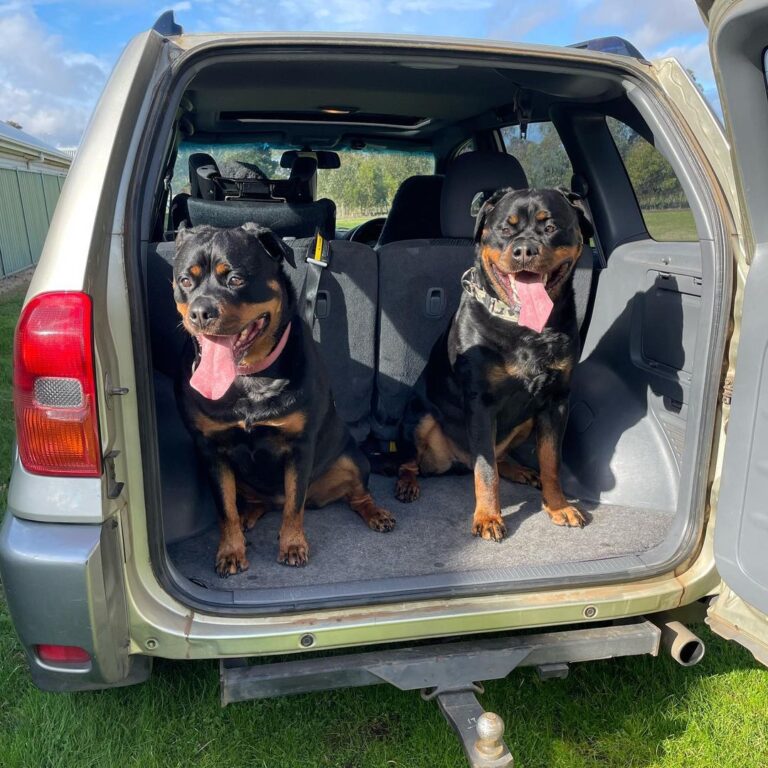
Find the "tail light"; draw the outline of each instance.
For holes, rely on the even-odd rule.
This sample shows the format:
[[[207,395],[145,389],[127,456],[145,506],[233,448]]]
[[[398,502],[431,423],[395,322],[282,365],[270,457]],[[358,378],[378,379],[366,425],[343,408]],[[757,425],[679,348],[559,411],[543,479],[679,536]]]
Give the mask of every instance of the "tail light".
[[[101,476],[101,463],[93,356],[92,323],[92,305],[89,295],[76,292],[42,293],[29,301],[22,311],[16,330],[14,345],[14,403],[18,449],[22,463],[28,471],[38,474],[60,476],[96,477]]]

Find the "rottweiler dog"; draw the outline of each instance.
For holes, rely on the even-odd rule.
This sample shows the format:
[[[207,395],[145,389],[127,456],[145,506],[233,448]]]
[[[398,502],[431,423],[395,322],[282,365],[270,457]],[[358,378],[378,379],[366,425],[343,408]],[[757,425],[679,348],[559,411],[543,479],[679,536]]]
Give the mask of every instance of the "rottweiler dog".
[[[556,525],[584,527],[586,517],[566,500],[559,479],[561,445],[568,414],[569,380],[580,350],[572,283],[573,268],[593,230],[579,196],[561,189],[502,190],[493,194],[480,208],[475,226],[476,262],[462,279],[463,290],[459,306],[445,333],[438,339],[406,409],[402,424],[402,451],[395,496],[406,503],[419,497],[418,475],[441,474],[455,468],[474,472],[475,504],[472,532],[483,539],[501,541],[506,533],[500,507],[499,477],[541,488],[545,510]],[[535,429],[538,472],[515,463],[506,452],[527,439]]]
[[[177,381],[177,395],[185,422],[192,433],[207,468],[219,513],[221,534],[215,564],[217,574],[223,578],[249,568],[244,534],[272,504],[284,508],[279,538],[278,562],[299,567],[308,562],[309,548],[303,529],[304,505],[320,507],[342,498],[375,531],[390,532],[396,523],[392,515],[374,502],[368,490],[369,464],[336,411],[328,379],[311,333],[296,314],[296,296],[282,266],[284,261],[295,267],[292,249],[271,231],[252,223],[239,228],[225,229],[203,226],[181,230],[177,236],[173,284],[174,298],[185,329],[194,339]]]

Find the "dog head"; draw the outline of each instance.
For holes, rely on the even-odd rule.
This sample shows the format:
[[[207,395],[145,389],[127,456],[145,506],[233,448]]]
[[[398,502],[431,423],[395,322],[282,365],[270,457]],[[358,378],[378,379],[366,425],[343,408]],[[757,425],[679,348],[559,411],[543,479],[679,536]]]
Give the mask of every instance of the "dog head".
[[[204,226],[181,230],[177,235],[173,285],[174,297],[184,328],[197,339],[202,350],[210,340],[230,348],[235,362],[239,363],[258,355],[259,348],[271,349],[275,342],[275,335],[289,315],[291,296],[282,267],[283,259],[295,268],[293,251],[269,229],[250,223],[241,227],[226,229]]]
[[[593,230],[580,197],[563,189],[499,190],[485,202],[477,217],[475,231],[478,259],[488,281],[501,299],[512,304],[516,293],[515,285],[523,284],[545,290],[552,301],[556,301],[568,280],[579,257],[584,243],[592,236]]]

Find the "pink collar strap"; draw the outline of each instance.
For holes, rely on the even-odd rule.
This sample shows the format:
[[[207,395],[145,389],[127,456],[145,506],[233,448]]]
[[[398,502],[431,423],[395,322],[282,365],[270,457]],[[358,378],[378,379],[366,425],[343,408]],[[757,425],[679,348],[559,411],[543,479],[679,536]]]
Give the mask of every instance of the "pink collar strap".
[[[284,331],[280,340],[270,354],[260,361],[250,365],[239,364],[237,367],[237,375],[250,375],[263,371],[273,364],[279,357],[286,346],[291,327],[291,322],[289,322]]]

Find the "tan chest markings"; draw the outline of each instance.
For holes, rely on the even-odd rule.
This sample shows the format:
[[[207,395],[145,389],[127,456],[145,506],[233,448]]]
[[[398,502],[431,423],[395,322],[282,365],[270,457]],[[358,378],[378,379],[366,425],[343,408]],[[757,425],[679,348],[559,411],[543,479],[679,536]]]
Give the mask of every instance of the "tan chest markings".
[[[193,414],[192,420],[198,430],[206,437],[211,437],[233,429],[247,430],[245,420],[217,421],[200,412]],[[302,432],[306,424],[306,415],[299,410],[285,416],[254,423],[249,429],[260,426],[277,429],[290,435],[297,435]]]
[[[528,377],[531,373],[531,368],[527,365],[514,361],[508,361],[502,364],[489,367],[487,375],[488,380],[492,387],[496,387],[505,384],[510,378],[517,379],[522,379]],[[550,370],[558,371],[566,375],[570,374],[572,367],[572,360],[569,358],[563,358],[551,362],[547,367]]]

